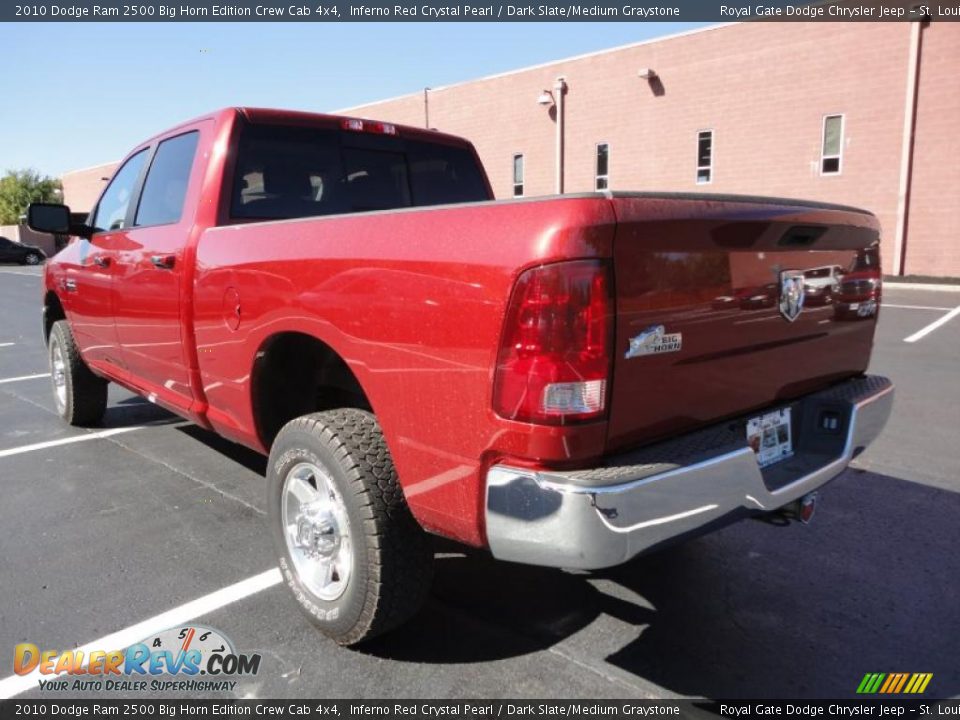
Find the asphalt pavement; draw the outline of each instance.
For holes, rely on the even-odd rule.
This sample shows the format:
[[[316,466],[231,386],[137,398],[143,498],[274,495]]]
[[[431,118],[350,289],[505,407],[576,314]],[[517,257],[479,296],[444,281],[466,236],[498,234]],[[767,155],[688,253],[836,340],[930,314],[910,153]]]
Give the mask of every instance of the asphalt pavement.
[[[960,304],[960,293],[886,287],[871,371],[891,377],[897,385],[895,408],[884,435],[824,491],[814,523],[782,527],[751,520],[606,572],[579,573],[493,562],[485,554],[438,542],[436,580],[428,605],[410,624],[360,650],[342,649],[313,630],[279,580],[265,524],[264,458],[221,439],[113,386],[104,425],[93,432],[66,426],[55,416],[39,324],[40,270],[3,265],[0,269],[0,517],[0,693],[51,699],[57,696],[12,675],[13,646],[26,642],[49,649],[73,649],[117,633],[153,632],[188,621],[219,629],[242,652],[262,655],[261,671],[222,695],[252,698],[609,698],[613,697],[850,698],[866,672],[933,672],[927,696],[960,696],[960,529],[960,316],[906,343]]]

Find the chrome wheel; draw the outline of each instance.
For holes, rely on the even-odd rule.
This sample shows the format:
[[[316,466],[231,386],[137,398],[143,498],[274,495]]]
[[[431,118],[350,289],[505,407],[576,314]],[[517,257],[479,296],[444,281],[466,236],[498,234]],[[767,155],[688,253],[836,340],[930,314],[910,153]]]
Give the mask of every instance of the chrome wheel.
[[[58,412],[63,413],[65,409],[67,396],[66,377],[66,366],[60,340],[56,337],[51,335],[50,344],[51,368],[51,374],[55,398]]]
[[[27,265],[37,265],[40,261],[40,257],[34,253],[30,253],[25,257],[25,261]]]
[[[346,507],[329,474],[313,463],[301,461],[289,471],[284,481],[282,500],[282,516],[285,541],[299,578],[310,591],[323,600],[332,601],[340,597],[348,586],[352,572],[353,552]]]

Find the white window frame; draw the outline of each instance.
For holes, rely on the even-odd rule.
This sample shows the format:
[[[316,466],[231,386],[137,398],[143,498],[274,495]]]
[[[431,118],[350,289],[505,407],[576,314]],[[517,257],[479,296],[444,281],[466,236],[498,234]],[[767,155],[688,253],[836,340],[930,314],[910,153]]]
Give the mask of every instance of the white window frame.
[[[611,156],[610,149],[610,143],[606,141],[595,143],[594,154],[594,174],[595,178],[594,183],[594,191],[610,190],[610,160]],[[603,176],[599,172],[599,151],[602,146],[606,146],[607,160],[607,172]],[[602,178],[605,182],[605,187],[600,189],[599,183]]]
[[[845,142],[845,113],[830,113],[822,116],[821,129],[821,134],[819,172],[820,176],[830,176],[841,175],[843,170],[843,154]],[[825,155],[826,124],[828,119],[840,117],[840,142],[839,153],[835,155]],[[838,167],[836,171],[824,171],[824,164],[825,160],[835,158],[838,160]]]
[[[715,131],[711,128],[705,128],[697,130],[695,137],[695,153],[696,161],[695,184],[700,185],[707,185],[712,184],[714,176],[714,167]],[[710,133],[710,161],[709,165],[701,165],[699,147],[701,135],[706,133]],[[707,180],[701,181],[699,175],[702,170],[707,170],[709,176]]]
[[[514,153],[511,157],[511,175],[512,197],[524,197],[525,175],[525,157],[523,153]],[[516,183],[516,162],[519,157],[521,163],[520,182]],[[519,186],[520,192],[516,192]]]

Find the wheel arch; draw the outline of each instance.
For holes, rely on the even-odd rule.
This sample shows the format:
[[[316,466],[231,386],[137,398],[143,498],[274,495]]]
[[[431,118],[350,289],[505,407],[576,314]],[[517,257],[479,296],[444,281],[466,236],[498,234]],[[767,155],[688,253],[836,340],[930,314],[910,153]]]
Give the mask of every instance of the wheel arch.
[[[250,400],[256,433],[263,447],[269,448],[280,429],[290,420],[313,412],[348,407],[374,411],[365,388],[342,356],[327,343],[311,334],[298,331],[280,331],[268,337],[261,342],[254,356],[250,382]]]
[[[42,322],[44,343],[48,344],[51,331],[54,324],[60,320],[66,320],[66,313],[63,305],[59,297],[52,290],[48,290],[45,294],[43,304],[43,315]]]

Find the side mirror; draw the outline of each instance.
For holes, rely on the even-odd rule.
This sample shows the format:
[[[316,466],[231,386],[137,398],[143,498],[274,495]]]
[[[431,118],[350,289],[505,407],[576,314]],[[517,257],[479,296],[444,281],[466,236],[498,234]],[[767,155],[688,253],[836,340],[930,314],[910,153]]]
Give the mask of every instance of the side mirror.
[[[34,231],[53,234],[71,234],[70,209],[65,204],[31,203],[28,208],[27,223],[28,227]]]
[[[73,235],[88,238],[92,235],[94,229],[84,224],[72,222],[70,210],[68,206],[60,204],[44,203],[30,203],[27,214],[27,225],[34,231],[59,235]]]

